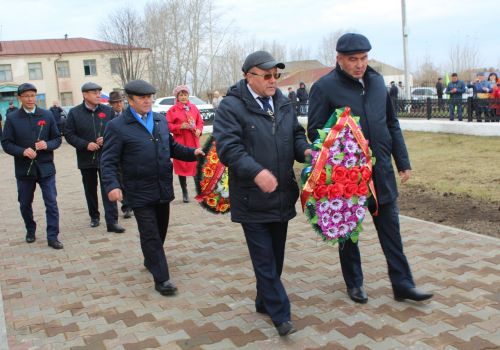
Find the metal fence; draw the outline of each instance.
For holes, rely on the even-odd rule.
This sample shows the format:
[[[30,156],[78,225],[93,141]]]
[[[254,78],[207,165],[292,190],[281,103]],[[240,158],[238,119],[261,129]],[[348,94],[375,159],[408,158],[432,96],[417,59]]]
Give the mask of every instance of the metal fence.
[[[446,119],[462,119],[470,122],[474,121],[483,122],[496,122],[500,121],[500,99],[479,99],[470,97],[466,99],[439,99],[429,98],[421,100],[399,100],[393,101],[395,109],[399,118]]]

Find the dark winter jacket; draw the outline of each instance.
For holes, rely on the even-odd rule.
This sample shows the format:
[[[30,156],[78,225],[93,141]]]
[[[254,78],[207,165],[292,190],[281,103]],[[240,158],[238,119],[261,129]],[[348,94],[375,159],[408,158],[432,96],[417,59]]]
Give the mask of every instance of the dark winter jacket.
[[[222,162],[229,167],[229,187],[231,203],[231,213],[232,221],[249,223],[286,222],[296,215],[295,204],[299,194],[299,190],[293,169],[294,160],[304,162],[304,152],[309,146],[306,140],[304,130],[298,122],[291,102],[278,89],[273,97],[275,120],[265,112],[255,100],[248,89],[246,80],[242,80],[230,88],[218,108],[214,122],[214,135],[217,145],[217,152]],[[269,170],[277,179],[279,185],[273,193],[263,193],[254,181],[255,176],[264,169]]]
[[[309,98],[308,92],[307,91],[304,84],[304,87],[299,87],[296,94],[298,99],[300,103],[306,103]]]
[[[317,81],[311,88],[310,103],[308,122],[308,135],[310,140],[316,139],[318,135],[317,129],[321,129],[334,111],[338,108],[349,106],[353,115],[360,117],[360,122],[363,134],[368,141],[376,160],[374,168],[374,181],[378,198],[380,204],[390,203],[396,199],[398,194],[395,176],[391,160],[391,154],[394,158],[398,171],[411,169],[408,154],[402,133],[382,76],[369,67],[367,69],[363,78],[365,87],[357,80],[348,75],[337,65],[335,69]]]
[[[18,110],[18,108],[14,106],[10,107],[6,110],[6,116],[13,112]]]
[[[61,138],[53,116],[49,111],[36,107],[34,114],[32,115],[27,114],[22,108],[10,113],[6,121],[4,126],[1,144],[5,152],[13,156],[15,160],[15,172],[16,178],[41,178],[54,175],[56,172],[53,160],[53,151],[59,147],[61,143]],[[25,149],[31,147],[35,150],[35,143],[38,139],[47,142],[47,149],[43,150],[37,151],[37,156],[34,160],[28,175],[27,174],[32,160],[22,155]],[[42,121],[46,122],[43,127],[38,124]]]
[[[94,168],[98,168],[101,154],[102,148],[97,151],[90,151],[86,149],[90,142],[96,142],[97,138],[103,136],[106,125],[114,116],[113,110],[108,106],[102,105],[98,105],[95,111],[88,109],[83,102],[69,111],[64,131],[64,135],[68,143],[76,148],[78,169]]]
[[[124,190],[130,207],[134,208],[161,203],[168,203],[174,199],[173,182],[173,166],[170,158],[180,159],[186,161],[195,161],[194,149],[186,147],[175,142],[169,131],[165,116],[153,112],[154,126],[152,134],[135,118],[129,107],[125,110],[120,118],[116,118],[107,125],[104,136],[105,141],[102,154],[101,163],[102,182],[107,193],[116,188],[121,188],[118,169],[121,169]]]
[[[466,92],[466,88],[464,82],[460,80],[455,81],[457,82],[449,82],[449,83],[446,89],[446,93],[450,95],[450,99],[462,99],[462,94]],[[455,87],[458,90],[455,92],[451,92]]]
[[[57,124],[57,125],[62,124],[63,120],[62,119],[62,115],[64,114],[64,110],[61,107],[57,106],[53,106],[49,109],[52,113]]]
[[[390,97],[394,99],[397,99],[398,97],[399,90],[397,86],[394,84],[392,85],[391,86],[389,92]]]
[[[437,82],[435,87],[436,89],[437,96],[440,98],[442,98],[444,90],[444,88],[443,83],[439,82]]]

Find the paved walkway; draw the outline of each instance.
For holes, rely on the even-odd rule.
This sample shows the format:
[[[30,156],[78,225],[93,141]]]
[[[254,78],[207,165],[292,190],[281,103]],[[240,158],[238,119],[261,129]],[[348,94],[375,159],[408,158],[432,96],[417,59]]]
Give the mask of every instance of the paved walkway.
[[[286,339],[280,339],[268,318],[254,312],[255,282],[241,227],[231,223],[229,217],[210,214],[194,203],[184,204],[177,199],[171,205],[171,222],[165,247],[173,277],[181,292],[175,297],[162,297],[152,289],[152,277],[144,270],[135,219],[121,220],[127,231],[124,235],[106,233],[105,226],[90,228],[73,149],[64,142],[57,155],[59,203],[61,216],[61,239],[65,245],[65,250],[56,251],[48,247],[44,236],[44,209],[39,191],[35,198],[35,212],[39,227],[36,242],[28,245],[24,240],[25,232],[18,209],[12,159],[0,150],[0,191],[2,195],[0,235],[0,280],[7,340],[0,330],[0,348],[21,349],[235,349],[500,349],[500,240],[418,220],[402,217],[405,246],[418,286],[435,292],[435,299],[424,304],[395,302],[392,297],[384,260],[373,226],[368,222],[361,239],[365,283],[370,299],[367,305],[356,305],[348,299],[340,271],[337,249],[317,240],[302,214],[291,222],[284,273],[284,282],[292,303],[293,320],[299,331]]]

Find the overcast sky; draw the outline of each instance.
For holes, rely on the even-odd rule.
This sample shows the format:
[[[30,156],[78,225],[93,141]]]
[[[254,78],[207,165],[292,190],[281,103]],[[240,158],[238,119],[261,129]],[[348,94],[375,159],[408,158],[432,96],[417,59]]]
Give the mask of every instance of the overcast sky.
[[[313,58],[323,37],[329,33],[341,29],[352,29],[366,35],[372,43],[370,57],[399,67],[403,66],[401,11],[401,0],[247,0],[243,1],[227,0],[214,0],[222,16],[220,20],[223,24],[231,23],[242,35],[271,42],[276,40],[290,47],[302,46],[311,50]],[[457,45],[475,47],[479,53],[478,66],[500,68],[500,6],[497,0],[406,0],[409,38],[410,66],[413,70],[427,58],[445,70],[448,64],[450,48]],[[124,0],[0,0],[0,40],[13,40],[61,38],[67,33],[71,37],[81,37],[100,39],[99,23],[105,19],[108,13],[127,4]],[[136,0],[128,3],[140,11],[148,0]]]

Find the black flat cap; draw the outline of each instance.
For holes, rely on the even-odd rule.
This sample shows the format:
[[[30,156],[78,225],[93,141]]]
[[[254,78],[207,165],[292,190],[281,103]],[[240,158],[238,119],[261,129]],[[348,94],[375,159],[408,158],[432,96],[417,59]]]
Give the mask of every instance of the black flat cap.
[[[343,54],[349,54],[367,52],[371,50],[371,45],[368,39],[364,36],[360,34],[352,33],[346,33],[338,39],[336,47],[336,51]]]
[[[33,84],[29,83],[24,83],[20,85],[19,84],[17,94],[20,95],[24,92],[27,91],[34,91],[36,94],[37,90],[36,88]]]
[[[81,91],[84,92],[96,90],[102,90],[102,87],[99,85],[95,83],[91,82],[86,82],[88,83],[83,84],[81,88]]]
[[[258,68],[266,70],[276,67],[281,68],[279,69],[284,69],[285,67],[284,63],[276,61],[271,54],[265,51],[257,51],[252,53],[247,56],[244,63],[242,67],[242,72],[246,73],[253,67],[257,66]]]
[[[123,99],[123,97],[121,93],[117,91],[112,91],[109,96],[109,98],[108,102],[113,102],[122,101]]]
[[[126,94],[129,95],[142,96],[151,95],[156,93],[156,89],[149,83],[143,80],[132,80],[127,83],[124,87]]]

